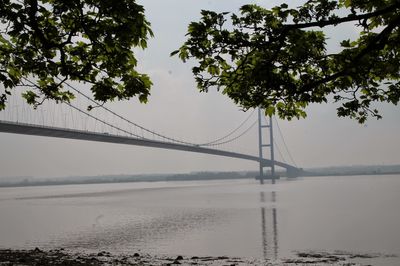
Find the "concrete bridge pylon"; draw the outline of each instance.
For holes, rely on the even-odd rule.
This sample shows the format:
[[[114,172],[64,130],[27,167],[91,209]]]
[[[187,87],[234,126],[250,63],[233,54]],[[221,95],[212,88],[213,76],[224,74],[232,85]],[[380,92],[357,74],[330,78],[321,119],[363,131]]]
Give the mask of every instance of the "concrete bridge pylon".
[[[275,183],[275,179],[279,177],[276,176],[275,167],[274,144],[273,131],[273,127],[272,116],[269,117],[268,123],[263,123],[263,112],[261,108],[258,108],[258,123],[259,145],[259,179],[261,184],[263,184],[265,179],[267,178],[272,180],[272,183]],[[266,165],[263,163],[264,159],[264,149],[269,148],[270,158],[270,164]],[[270,168],[270,174],[268,177],[264,171],[265,166],[266,167]],[[269,133],[269,138],[264,138],[264,132],[266,128]]]

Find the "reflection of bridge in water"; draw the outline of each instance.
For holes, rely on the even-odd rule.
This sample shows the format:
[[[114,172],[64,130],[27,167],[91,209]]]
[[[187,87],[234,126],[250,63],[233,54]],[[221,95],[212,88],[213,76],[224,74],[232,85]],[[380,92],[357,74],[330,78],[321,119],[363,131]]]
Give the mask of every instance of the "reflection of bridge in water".
[[[275,178],[275,167],[280,167],[286,169],[288,177],[295,177],[301,175],[301,170],[293,165],[274,159],[274,142],[272,128],[272,117],[266,125],[259,109],[258,119],[253,124],[249,122],[254,112],[250,114],[240,126],[223,137],[203,143],[196,143],[179,140],[150,130],[127,119],[96,102],[72,86],[68,85],[84,102],[77,105],[71,103],[55,104],[51,102],[43,104],[36,111],[20,100],[16,105],[13,101],[6,110],[0,112],[0,132],[8,133],[83,140],[141,146],[206,154],[255,161],[259,163],[261,183],[266,176],[265,167],[270,167],[270,177]],[[259,133],[259,156],[228,150],[225,145],[235,142],[249,132],[258,121]],[[262,132],[263,128],[270,128],[270,142],[266,145]],[[263,157],[263,150],[266,146],[270,149],[271,155],[269,159]],[[86,106],[95,106],[95,112],[86,110]],[[58,111],[61,107],[65,110]],[[98,109],[103,112],[98,114]]]
[[[276,260],[278,257],[278,245],[277,210],[275,205],[276,201],[276,192],[274,191],[271,192],[271,203],[273,204],[271,209],[266,208],[263,204],[267,202],[265,198],[265,191],[260,192],[261,213],[262,241],[263,255],[264,259],[272,258]],[[271,225],[272,232],[268,232],[269,226],[267,226],[269,217],[273,218],[272,219],[272,227]],[[268,214],[268,211],[271,211],[272,216]]]

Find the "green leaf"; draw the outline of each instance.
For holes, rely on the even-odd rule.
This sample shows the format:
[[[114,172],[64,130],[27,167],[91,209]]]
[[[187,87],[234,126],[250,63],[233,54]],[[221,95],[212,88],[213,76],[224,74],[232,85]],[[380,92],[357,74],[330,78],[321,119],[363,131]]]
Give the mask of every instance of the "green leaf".
[[[0,35],[0,85],[8,90],[21,85],[19,80],[28,79],[38,87],[36,92],[29,91],[23,94],[27,102],[36,106],[40,96],[57,102],[73,100],[73,94],[62,90],[62,84],[58,84],[54,78],[67,79],[86,83],[90,85],[95,98],[105,102],[116,99],[126,99],[143,95],[140,101],[144,102],[152,85],[150,80],[147,76],[136,72],[136,79],[124,79],[125,74],[135,69],[137,62],[134,52],[135,47],[146,49],[148,37],[154,36],[144,14],[144,8],[135,1],[123,0],[112,3],[112,9],[108,1],[98,1],[82,0],[77,4],[73,1],[38,0],[34,23],[30,18],[32,10],[14,1],[7,1],[0,5],[0,20],[4,28]]]

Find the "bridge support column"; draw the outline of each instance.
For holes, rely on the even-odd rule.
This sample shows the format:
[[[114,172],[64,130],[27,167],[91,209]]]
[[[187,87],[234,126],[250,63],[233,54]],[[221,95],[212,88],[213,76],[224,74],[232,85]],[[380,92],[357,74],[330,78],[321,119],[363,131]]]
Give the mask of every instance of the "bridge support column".
[[[270,179],[272,180],[272,183],[275,183],[276,174],[275,173],[274,147],[273,133],[273,129],[272,116],[269,117],[269,123],[265,125],[262,121],[263,116],[261,108],[258,108],[258,122],[259,144],[259,158],[260,162],[259,167],[259,175],[260,183],[263,184],[264,182],[265,177],[266,177],[264,173],[264,167],[268,167],[263,164],[263,149],[267,147],[271,148],[270,149],[270,153],[271,165],[269,166],[271,170],[271,175]],[[265,128],[269,128],[269,143],[264,143],[263,140],[263,129]]]
[[[258,108],[258,124],[259,142],[259,160],[260,158],[259,165],[259,179],[261,184],[265,183],[264,182],[264,175],[263,168],[264,166],[262,161],[263,157],[262,137],[262,123],[261,114],[261,110],[262,109]]]

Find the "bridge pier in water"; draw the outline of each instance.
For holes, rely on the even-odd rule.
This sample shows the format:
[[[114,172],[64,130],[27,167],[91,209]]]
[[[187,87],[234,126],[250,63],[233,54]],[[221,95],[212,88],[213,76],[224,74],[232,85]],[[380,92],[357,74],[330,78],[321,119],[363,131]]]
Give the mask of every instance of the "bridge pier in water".
[[[285,171],[287,171],[287,177],[290,178],[296,178],[302,176],[303,171],[302,168],[289,168]]]

